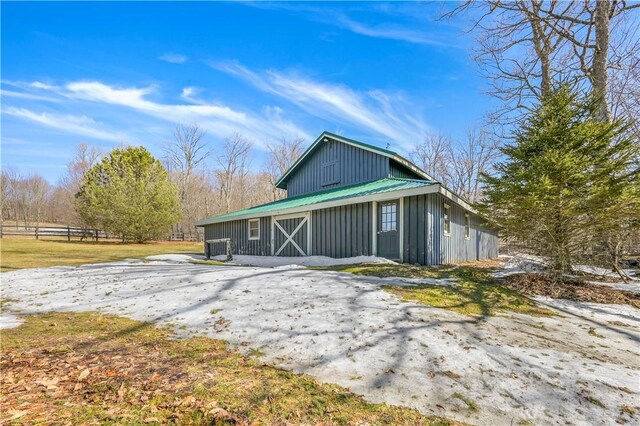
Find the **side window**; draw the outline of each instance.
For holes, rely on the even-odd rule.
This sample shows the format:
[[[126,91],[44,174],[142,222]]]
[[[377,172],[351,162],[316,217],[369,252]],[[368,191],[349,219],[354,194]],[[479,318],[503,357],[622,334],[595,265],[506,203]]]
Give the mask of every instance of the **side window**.
[[[444,204],[444,234],[446,235],[450,235],[451,229],[451,206],[447,204]]]
[[[470,238],[471,224],[470,220],[470,216],[467,212],[465,215],[465,238],[468,239]]]
[[[251,219],[248,221],[249,233],[249,240],[259,240],[260,238],[260,220],[258,219]]]

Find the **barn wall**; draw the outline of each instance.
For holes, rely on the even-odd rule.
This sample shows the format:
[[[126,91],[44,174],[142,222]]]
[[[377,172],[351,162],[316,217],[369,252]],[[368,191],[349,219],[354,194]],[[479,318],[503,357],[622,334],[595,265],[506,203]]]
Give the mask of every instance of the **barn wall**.
[[[403,198],[403,257],[405,263],[429,265],[447,264],[498,257],[498,238],[495,232],[485,227],[481,218],[471,213],[471,234],[469,239],[464,238],[464,217],[465,209],[439,194],[425,194]],[[372,231],[372,203],[360,203],[356,204],[311,211],[312,233],[312,255],[322,255],[337,258],[372,255],[372,239],[377,236]],[[261,218],[260,240],[250,241],[248,237],[248,220],[239,220],[205,226],[205,239],[232,238],[232,254],[249,255],[271,255],[270,239],[271,225],[269,217]],[[450,236],[445,236],[443,214],[445,202],[452,206],[451,231]],[[210,255],[225,254],[225,244],[214,244]],[[306,252],[307,233],[304,229],[296,240]],[[296,256],[300,254],[289,244],[280,255],[287,256]],[[289,233],[294,229],[296,221],[286,224],[286,228]],[[276,248],[284,241],[277,240]]]
[[[329,140],[319,146],[292,176],[288,179],[287,188],[288,197],[296,196],[318,191],[360,183],[388,177],[390,172],[389,165],[389,158],[360,148],[333,140]],[[336,166],[338,182],[323,186],[323,166],[337,160]]]
[[[231,238],[232,242],[232,253],[238,255],[271,255],[270,238],[271,226],[269,217],[260,218],[260,240],[249,240],[248,227],[248,220],[238,220],[207,225],[204,227],[205,231],[205,240],[225,238]],[[212,256],[226,254],[226,245],[222,242],[217,244],[212,244],[210,248]]]
[[[471,226],[470,238],[466,239],[464,235],[464,217],[466,210],[439,194],[425,194],[404,198],[404,251],[403,255],[405,263],[416,263],[428,265],[446,264],[478,260],[497,257],[498,241],[496,233],[482,225],[482,218],[470,212]],[[444,235],[444,203],[451,205],[451,235]]]
[[[312,254],[338,258],[351,257],[363,255],[367,256],[371,254],[372,246],[371,234],[372,218],[371,203],[362,203],[312,211]]]
[[[424,180],[424,178],[420,176],[408,169],[397,164],[396,162],[390,161],[391,165],[390,166],[390,177],[409,179],[413,179]]]

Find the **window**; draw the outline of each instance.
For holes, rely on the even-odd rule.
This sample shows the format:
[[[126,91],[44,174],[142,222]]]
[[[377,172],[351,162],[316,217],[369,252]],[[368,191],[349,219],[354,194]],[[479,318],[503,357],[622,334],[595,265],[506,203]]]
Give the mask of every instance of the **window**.
[[[397,228],[397,205],[394,201],[394,203],[386,203],[381,206],[381,231],[386,232],[391,231],[395,231]]]
[[[259,240],[260,238],[260,220],[258,219],[251,219],[248,221],[249,231],[249,240]]]
[[[470,239],[470,230],[471,226],[470,221],[470,216],[467,212],[465,215],[465,237],[466,239]]]
[[[450,222],[451,216],[451,209],[450,205],[444,204],[444,234],[446,235],[450,235],[451,229],[451,220]]]

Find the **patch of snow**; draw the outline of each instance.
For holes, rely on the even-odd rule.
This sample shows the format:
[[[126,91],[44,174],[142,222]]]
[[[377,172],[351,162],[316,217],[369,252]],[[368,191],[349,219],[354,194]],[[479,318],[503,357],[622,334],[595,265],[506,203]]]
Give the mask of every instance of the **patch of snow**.
[[[15,315],[5,312],[0,312],[0,329],[6,329],[18,327],[23,322],[20,318]]]
[[[446,310],[405,302],[379,287],[390,282],[386,279],[299,268],[278,268],[202,265],[177,262],[173,259],[148,262],[120,262],[79,267],[23,270],[2,273],[3,296],[18,300],[11,305],[28,315],[51,311],[100,311],[165,325],[169,323],[186,336],[203,335],[226,340],[243,350],[259,349],[266,353],[264,361],[347,387],[371,401],[410,406],[426,414],[444,416],[475,424],[611,424],[619,417],[622,405],[636,406],[640,385],[640,311],[629,306],[586,304],[576,302],[538,299],[558,312],[559,316],[542,318],[516,314],[476,319]],[[477,411],[468,410],[453,396],[456,392],[479,406]],[[602,406],[590,402],[589,396],[601,402]]]
[[[506,260],[501,270],[491,273],[495,277],[504,277],[518,273],[531,272],[539,272],[544,270],[545,261],[542,257],[523,254],[518,254],[512,256],[502,255],[498,257]]]
[[[196,254],[163,254],[159,255],[152,255],[145,258],[146,260],[159,261],[164,261],[181,263],[185,263],[190,262],[196,260],[206,260],[206,257],[204,255]]]
[[[619,290],[626,291],[634,293],[640,293],[640,283],[637,279],[626,283],[622,281],[613,283],[597,281],[587,281],[591,284],[605,286],[613,288]]]
[[[270,256],[262,256],[234,255],[233,260],[225,263],[233,265],[242,265],[275,268],[273,267],[293,266],[291,265],[306,267],[323,267],[364,263],[396,263],[384,258],[372,256],[361,256],[346,258],[334,258],[323,256],[288,257]],[[220,261],[225,261],[226,257],[224,254],[211,258]]]

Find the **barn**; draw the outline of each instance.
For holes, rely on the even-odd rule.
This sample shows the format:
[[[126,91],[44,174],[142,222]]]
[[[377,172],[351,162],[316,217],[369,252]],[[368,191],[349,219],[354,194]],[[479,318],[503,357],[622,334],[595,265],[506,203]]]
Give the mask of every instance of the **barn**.
[[[303,256],[318,255],[340,258],[359,256],[377,256],[413,264],[430,265],[447,264],[491,258],[498,256],[498,237],[496,232],[486,226],[469,203],[449,190],[406,159],[394,152],[330,133],[324,131],[279,180],[276,186],[287,191],[287,197],[281,200],[201,220],[196,225],[205,228],[205,253],[209,256],[227,253],[222,241],[229,238],[233,255],[288,256]]]

